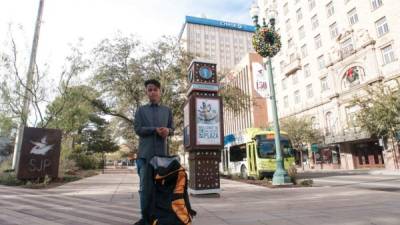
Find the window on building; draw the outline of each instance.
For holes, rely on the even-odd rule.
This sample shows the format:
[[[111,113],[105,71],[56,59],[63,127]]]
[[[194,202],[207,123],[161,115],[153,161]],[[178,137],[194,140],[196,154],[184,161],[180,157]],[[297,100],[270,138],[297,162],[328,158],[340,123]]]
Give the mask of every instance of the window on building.
[[[292,76],[292,84],[294,84],[294,85],[298,83],[298,78],[297,73],[294,73]]]
[[[395,61],[395,57],[394,52],[392,46],[393,45],[389,45],[381,49],[384,64],[388,64]]]
[[[319,69],[324,69],[325,67],[325,62],[324,55],[322,55],[317,58],[318,66]]]
[[[215,60],[216,59],[216,55],[215,52],[211,52],[211,59]]]
[[[294,93],[294,100],[295,104],[299,104],[301,100],[300,93],[299,89],[298,91],[297,89]]]
[[[292,48],[294,45],[293,39],[291,38],[289,39],[288,40],[288,48]]]
[[[319,128],[319,124],[317,119],[314,115],[312,118],[311,116],[311,124],[313,129],[317,129],[318,131]]]
[[[332,16],[332,14],[333,16],[335,12],[332,0],[331,2],[330,2],[326,5],[327,15],[328,18]]]
[[[321,92],[323,92],[329,90],[328,82],[327,77],[323,77],[323,79],[322,77],[320,81],[321,85]]]
[[[311,9],[315,8],[316,4],[315,0],[308,0],[308,5],[310,10],[313,10]]]
[[[302,58],[304,58],[308,56],[308,53],[306,44],[304,44],[301,48],[301,49]]]
[[[321,36],[319,33],[318,35],[314,37],[315,48],[318,49],[322,46],[322,43]]]
[[[299,38],[300,40],[304,38],[305,37],[305,33],[304,26],[300,26],[302,27],[299,27],[298,32]]]
[[[388,24],[386,18],[387,17],[383,17],[377,21],[375,22],[376,26],[378,37],[380,37],[389,32]]]
[[[300,8],[296,11],[296,15],[297,21],[298,23],[303,17],[301,8]]]
[[[338,35],[338,29],[336,21],[335,23],[334,23],[329,26],[330,34],[331,39],[335,39]]]
[[[280,70],[281,72],[284,71],[285,65],[284,61],[281,61],[280,64]]]
[[[288,7],[288,2],[286,2],[283,7],[284,15],[287,15],[289,10]]]
[[[281,80],[282,85],[282,89],[285,90],[287,89],[287,79],[285,78]]]
[[[358,15],[356,9],[357,8],[354,8],[347,13],[350,25],[353,25],[357,23],[358,21]]]
[[[286,23],[286,31],[290,31],[291,27],[290,19],[287,19],[285,25]]]
[[[311,18],[312,28],[312,29],[316,29],[319,25],[319,21],[318,20],[317,15],[315,15]]]
[[[353,53],[354,49],[353,42],[351,38],[346,39],[344,42],[341,43],[341,52],[343,57],[345,57]]]
[[[372,9],[374,10],[380,7],[380,5],[381,7],[383,3],[382,0],[371,0]]]
[[[306,87],[306,95],[308,98],[312,98],[313,96],[313,89],[312,84],[308,84]]]
[[[291,63],[294,62],[296,58],[294,53],[291,53],[289,57]]]
[[[284,104],[284,107],[288,107],[289,105],[289,100],[288,96],[284,96],[283,100]]]
[[[359,110],[360,109],[359,106],[355,105],[351,106],[349,106],[345,108],[346,114],[347,123],[349,127],[357,127],[357,113]]]
[[[306,64],[305,66],[304,64],[304,77],[308,77],[311,76],[310,64]]]
[[[327,112],[325,115],[326,125],[326,134],[329,135],[332,133],[333,129],[334,122],[333,121],[333,116],[331,112]]]

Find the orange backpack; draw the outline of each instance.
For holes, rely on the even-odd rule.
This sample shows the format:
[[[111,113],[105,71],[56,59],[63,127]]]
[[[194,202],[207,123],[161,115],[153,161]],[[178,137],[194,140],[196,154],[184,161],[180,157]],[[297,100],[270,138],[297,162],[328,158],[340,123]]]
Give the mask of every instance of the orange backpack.
[[[196,214],[196,213],[191,207],[187,190],[188,186],[188,180],[186,170],[179,164],[179,158],[175,156],[169,157],[164,157],[154,156],[150,162],[150,163],[153,168],[154,177],[153,195],[151,199],[150,209],[151,215],[152,225],[191,225],[193,218]]]

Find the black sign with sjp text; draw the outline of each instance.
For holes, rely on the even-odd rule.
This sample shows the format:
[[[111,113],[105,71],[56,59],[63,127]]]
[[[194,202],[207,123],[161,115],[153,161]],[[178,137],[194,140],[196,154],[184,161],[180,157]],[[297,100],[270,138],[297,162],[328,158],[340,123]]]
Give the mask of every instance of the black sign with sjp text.
[[[18,170],[17,175],[18,179],[33,179],[42,178],[47,175],[52,178],[58,177],[58,173],[60,154],[60,148],[62,135],[61,130],[53,129],[35,128],[25,127],[24,129]]]

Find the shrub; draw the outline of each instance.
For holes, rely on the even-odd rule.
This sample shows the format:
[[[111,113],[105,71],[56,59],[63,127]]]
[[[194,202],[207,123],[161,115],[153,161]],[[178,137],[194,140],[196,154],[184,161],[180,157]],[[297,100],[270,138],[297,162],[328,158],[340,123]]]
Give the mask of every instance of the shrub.
[[[71,157],[76,163],[76,167],[77,166],[81,169],[86,170],[93,169],[97,169],[101,168],[101,165],[102,159],[95,154],[75,153],[77,154],[72,154]]]
[[[13,158],[9,157],[8,158],[1,162],[0,165],[0,175],[3,172],[11,172],[12,164],[12,159]]]
[[[311,179],[304,179],[306,180],[302,180],[300,183],[300,185],[305,186],[312,186],[313,184],[313,180]]]
[[[24,182],[20,180],[18,180],[15,172],[8,172],[6,173],[0,173],[0,184],[4,185],[13,186],[19,186],[24,184]]]
[[[297,170],[295,166],[293,165],[291,166],[290,166],[288,170],[288,174],[291,180],[291,181],[293,184],[297,184]]]

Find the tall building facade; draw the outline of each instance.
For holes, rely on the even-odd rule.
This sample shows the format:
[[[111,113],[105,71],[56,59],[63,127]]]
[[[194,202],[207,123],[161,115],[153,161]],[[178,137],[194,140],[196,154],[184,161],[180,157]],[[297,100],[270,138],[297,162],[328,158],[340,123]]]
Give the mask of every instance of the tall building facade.
[[[258,0],[261,18],[266,18],[265,10],[274,5],[278,13],[276,28],[282,37],[282,48],[279,54],[273,58],[273,63],[279,114],[280,118],[295,116],[307,116],[312,119],[314,127],[320,129],[324,136],[324,143],[314,155],[314,160],[328,167],[348,169],[363,168],[398,168],[400,151],[384,150],[379,141],[357,127],[355,123],[355,114],[359,109],[357,105],[352,104],[352,100],[355,95],[362,95],[365,87],[381,82],[390,85],[398,82],[400,75],[400,68],[398,58],[400,54],[400,15],[397,10],[400,6],[400,1],[396,0],[268,0]]]
[[[225,73],[229,72],[242,58],[247,52],[254,52],[252,45],[252,36],[255,30],[253,26],[211,19],[186,16],[184,24],[179,35],[179,42],[184,49],[196,57],[206,59],[211,61],[217,63],[218,71]]]
[[[265,74],[260,69],[262,66],[262,57],[256,53],[247,53],[242,59],[234,68],[231,72],[223,81],[223,85],[239,88],[245,95],[249,97],[247,104],[248,107],[243,108],[238,112],[234,112],[225,108],[224,111],[224,132],[225,136],[233,136],[235,141],[231,145],[244,143],[246,130],[248,128],[268,128],[267,102],[266,97],[259,94],[256,89],[256,80],[255,76],[258,74]]]

